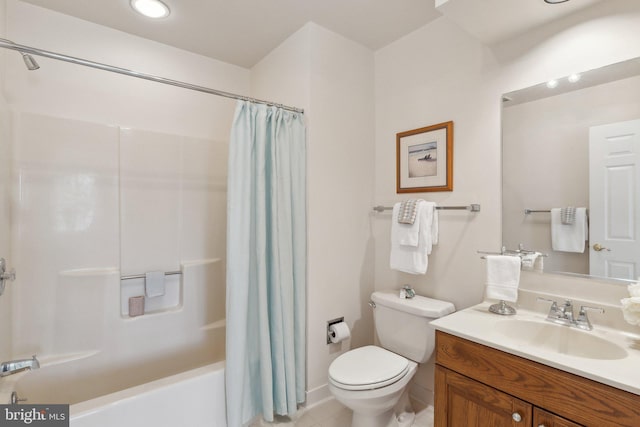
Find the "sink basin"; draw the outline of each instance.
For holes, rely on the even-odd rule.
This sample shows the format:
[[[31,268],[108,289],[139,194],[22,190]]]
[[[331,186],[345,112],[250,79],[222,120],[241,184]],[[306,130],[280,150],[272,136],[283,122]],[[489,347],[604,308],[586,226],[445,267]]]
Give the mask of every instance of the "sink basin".
[[[597,336],[590,332],[551,323],[526,320],[522,319],[505,319],[495,324],[494,331],[516,343],[571,356],[590,359],[611,360],[621,359],[627,357],[627,351],[617,344]]]

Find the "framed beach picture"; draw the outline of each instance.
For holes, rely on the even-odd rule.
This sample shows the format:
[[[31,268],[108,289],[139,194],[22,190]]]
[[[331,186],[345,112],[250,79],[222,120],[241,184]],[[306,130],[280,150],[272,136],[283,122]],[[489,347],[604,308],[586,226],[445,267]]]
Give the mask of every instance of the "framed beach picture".
[[[408,131],[397,133],[396,140],[397,193],[453,191],[453,121],[443,123]]]

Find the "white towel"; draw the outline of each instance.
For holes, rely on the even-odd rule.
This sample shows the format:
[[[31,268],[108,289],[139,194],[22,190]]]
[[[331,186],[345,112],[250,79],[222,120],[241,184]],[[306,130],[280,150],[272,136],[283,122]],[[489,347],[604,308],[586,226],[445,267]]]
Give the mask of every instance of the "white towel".
[[[416,217],[412,224],[402,223],[399,221],[403,213],[402,210],[402,202],[399,202],[394,205],[392,221],[398,223],[397,227],[392,227],[392,239],[395,237],[400,245],[415,247],[417,247],[419,242],[419,231],[421,222],[425,213],[425,212],[421,207],[421,201],[417,201],[416,206]]]
[[[492,299],[513,302],[517,302],[520,274],[521,260],[519,256],[488,255],[486,258],[486,299]]]
[[[165,295],[165,275],[163,271],[155,271],[151,272],[147,272],[145,275],[145,295],[148,297],[154,297],[161,296]]]
[[[543,261],[542,254],[538,252],[533,252],[531,253],[527,253],[521,256],[521,269],[529,271],[537,270],[542,271],[543,269]]]
[[[400,212],[400,203],[395,203],[393,211],[391,233],[391,246],[390,265],[392,269],[414,274],[425,274],[428,267],[428,255],[431,254],[433,245],[438,243],[438,218],[434,203],[421,200],[416,205],[416,219],[412,225],[398,223],[398,216]]]
[[[586,207],[576,208],[575,220],[573,224],[563,224],[561,220],[561,208],[555,208],[551,209],[551,228],[552,246],[553,250],[557,251],[581,253],[585,252],[585,242],[588,237],[588,225],[586,211]]]

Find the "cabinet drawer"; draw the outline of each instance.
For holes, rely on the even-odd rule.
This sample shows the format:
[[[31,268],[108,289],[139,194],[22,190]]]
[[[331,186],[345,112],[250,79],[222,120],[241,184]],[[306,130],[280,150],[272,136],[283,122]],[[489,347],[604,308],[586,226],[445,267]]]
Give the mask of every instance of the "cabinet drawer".
[[[624,391],[516,356],[436,330],[436,363],[442,366],[502,391],[560,416],[589,427],[619,426],[634,427],[640,426],[640,396]]]

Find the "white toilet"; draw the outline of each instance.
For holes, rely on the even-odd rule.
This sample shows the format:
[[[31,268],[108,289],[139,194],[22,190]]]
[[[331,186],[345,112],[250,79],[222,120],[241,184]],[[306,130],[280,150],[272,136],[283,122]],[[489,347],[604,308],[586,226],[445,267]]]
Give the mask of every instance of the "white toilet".
[[[387,427],[396,425],[394,409],[409,382],[417,370],[418,363],[424,363],[431,357],[435,344],[435,333],[429,322],[455,311],[453,303],[428,298],[416,295],[413,299],[400,299],[397,292],[374,292],[371,297],[374,304],[374,321],[381,347],[371,345],[348,351],[334,360],[329,368],[329,389],[336,399],[344,405],[353,410],[352,427]]]

